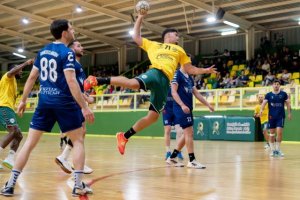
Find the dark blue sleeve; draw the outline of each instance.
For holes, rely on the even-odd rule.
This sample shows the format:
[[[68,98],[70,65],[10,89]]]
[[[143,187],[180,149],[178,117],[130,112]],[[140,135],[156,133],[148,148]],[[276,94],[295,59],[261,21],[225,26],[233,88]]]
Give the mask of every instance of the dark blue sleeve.
[[[269,101],[270,95],[270,93],[267,93],[265,97],[265,100]]]
[[[284,100],[285,102],[288,98],[288,96],[286,92],[284,92]]]
[[[179,71],[177,70],[175,73],[173,80],[170,82],[175,83],[177,83],[179,86],[179,77],[180,79],[179,75]]]
[[[40,52],[38,52],[37,55],[37,57],[36,57],[33,65],[38,68],[39,71],[40,69]]]
[[[70,49],[69,48],[67,52],[66,50],[63,56],[62,54],[62,61],[64,71],[66,69],[74,69],[75,71],[75,56],[74,52]]]

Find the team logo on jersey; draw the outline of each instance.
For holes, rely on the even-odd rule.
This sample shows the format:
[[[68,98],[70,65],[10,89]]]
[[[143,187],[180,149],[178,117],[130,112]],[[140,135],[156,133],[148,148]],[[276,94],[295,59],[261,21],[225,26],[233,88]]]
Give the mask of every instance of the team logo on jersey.
[[[147,75],[143,75],[141,76],[143,79],[147,79],[149,77]]]
[[[10,118],[12,119],[9,119],[10,123],[15,123],[15,119],[14,118]]]

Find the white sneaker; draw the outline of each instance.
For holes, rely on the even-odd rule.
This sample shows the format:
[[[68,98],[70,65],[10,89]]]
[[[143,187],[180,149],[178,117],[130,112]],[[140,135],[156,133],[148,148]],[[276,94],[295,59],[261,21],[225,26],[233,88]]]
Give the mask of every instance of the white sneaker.
[[[178,162],[175,158],[171,158],[169,157],[166,161],[167,164],[171,166],[180,167],[184,167],[184,164],[182,162],[181,163],[179,159]]]
[[[194,159],[192,162],[188,162],[187,167],[190,168],[201,169],[205,169],[206,167],[206,166],[198,162]]]
[[[91,174],[93,171],[93,169],[92,169],[86,165],[84,165],[84,168],[83,173],[86,174]]]
[[[73,170],[72,170],[71,166],[67,160],[65,160],[59,156],[57,158],[56,156],[55,162],[60,166],[63,171],[69,174],[71,174]]]
[[[270,148],[270,146],[267,142],[264,146],[265,151],[266,150]]]
[[[272,152],[271,150],[270,157],[276,157],[276,151],[274,149]]]
[[[280,150],[279,150],[275,153],[277,153],[277,156],[282,157],[284,157],[284,153]]]
[[[0,163],[0,170],[4,168],[3,167]]]
[[[13,168],[14,164],[14,156],[8,156],[3,160],[2,165],[11,170]]]

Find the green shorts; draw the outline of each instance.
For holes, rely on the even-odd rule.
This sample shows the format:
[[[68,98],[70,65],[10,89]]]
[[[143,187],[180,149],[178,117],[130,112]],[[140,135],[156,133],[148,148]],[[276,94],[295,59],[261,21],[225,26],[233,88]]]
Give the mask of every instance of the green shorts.
[[[268,129],[268,122],[263,123],[261,124],[261,128],[263,131]]]
[[[15,113],[11,108],[7,107],[0,107],[0,122],[2,126],[6,129],[9,126],[16,126],[18,125],[17,122]]]
[[[150,98],[150,102],[155,111],[159,113],[163,110],[167,98],[168,92],[170,85],[170,81],[164,73],[160,70],[153,68],[135,78],[137,79],[144,84],[146,90],[150,90],[151,91]]]

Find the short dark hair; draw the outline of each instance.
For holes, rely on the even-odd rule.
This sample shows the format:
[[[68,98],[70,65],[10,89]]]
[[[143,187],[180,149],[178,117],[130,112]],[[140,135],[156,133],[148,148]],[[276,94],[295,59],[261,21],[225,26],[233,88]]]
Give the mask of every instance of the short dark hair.
[[[164,30],[162,34],[162,39],[164,39],[165,35],[168,33],[174,32],[178,33],[178,30],[174,28],[168,28]]]
[[[279,79],[275,79],[273,82],[273,83],[277,83],[281,84],[281,81]]]
[[[51,33],[55,39],[61,39],[62,35],[63,30],[64,31],[67,31],[69,27],[69,21],[65,19],[57,19],[59,20],[54,20],[51,25],[50,28]]]
[[[68,44],[68,48],[70,48],[75,44],[73,43],[77,42],[79,41],[75,39],[73,40]]]

